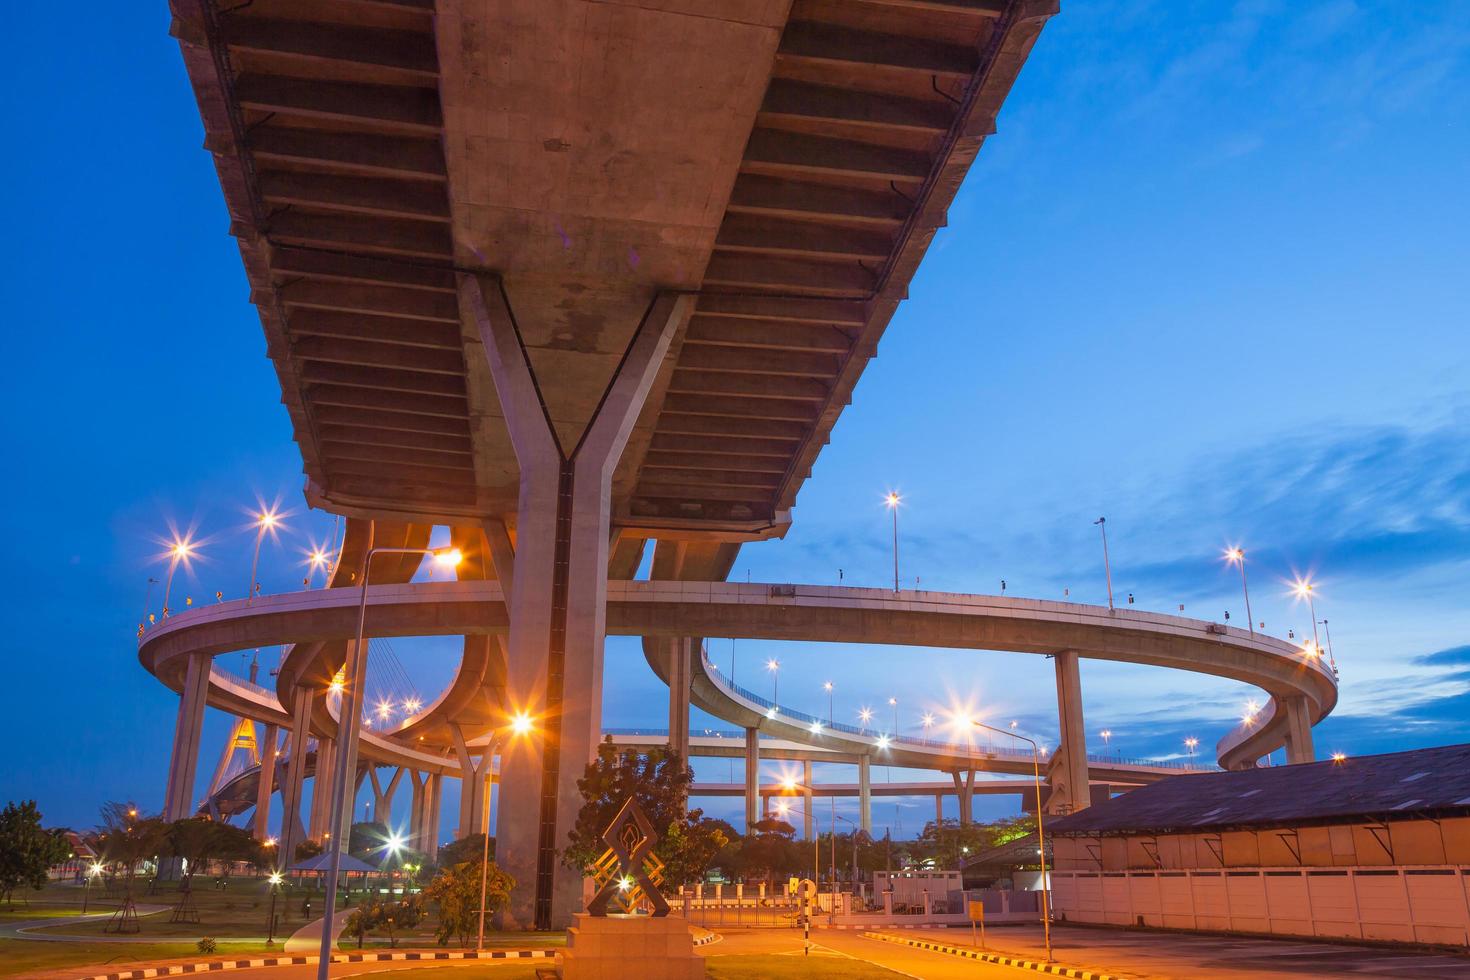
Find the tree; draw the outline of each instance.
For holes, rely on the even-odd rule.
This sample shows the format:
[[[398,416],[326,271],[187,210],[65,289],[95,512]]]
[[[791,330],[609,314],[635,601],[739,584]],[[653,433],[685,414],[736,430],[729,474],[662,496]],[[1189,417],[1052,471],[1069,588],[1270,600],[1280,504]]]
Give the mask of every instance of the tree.
[[[737,834],[723,821],[705,819],[702,810],[687,810],[687,797],[694,773],[680,755],[658,748],[643,752],[617,749],[608,738],[599,748],[597,759],[588,766],[578,783],[584,802],[563,854],[565,865],[581,871],[593,864],[607,848],[602,836],[629,798],[635,799],[659,837],[653,851],[664,863],[663,886],[671,888],[701,879],[715,857]]]
[[[1035,819],[1028,814],[987,823],[973,823],[962,827],[958,821],[946,819],[939,823],[929,822],[914,844],[914,853],[920,862],[931,862],[938,868],[956,868],[969,856],[1035,832]]]
[[[480,905],[482,861],[460,862],[440,869],[422,893],[424,899],[434,903],[438,908],[440,925],[435,938],[442,946],[457,936],[461,946],[468,946],[469,937],[477,931]],[[485,869],[485,907],[487,916],[509,904],[511,890],[515,887],[515,879],[492,863]]]
[[[442,867],[459,863],[480,861],[484,856],[486,844],[485,835],[476,833],[462,837],[441,848],[438,854],[438,862]],[[488,843],[488,856],[493,861],[495,857],[495,840],[492,836]]]
[[[118,931],[137,931],[133,889],[136,872],[145,861],[158,855],[166,845],[169,825],[158,817],[141,815],[135,804],[113,803],[104,804],[101,810],[101,822],[95,839],[99,851],[108,863],[120,866],[124,872],[124,899],[107,930]]]
[[[744,839],[740,851],[740,858],[745,874],[755,874],[768,880],[777,877],[783,877],[806,867],[805,848],[798,854],[798,846],[794,840],[795,828],[790,824],[777,818],[767,817],[753,824]]]
[[[19,804],[9,802],[0,814],[0,893],[7,904],[11,904],[13,891],[20,886],[40,890],[46,882],[48,869],[53,865],[65,861],[71,852],[63,831],[44,830],[41,825],[42,817],[34,801],[24,801]]]
[[[302,841],[296,845],[294,857],[297,862],[304,861],[322,854],[324,849],[320,842],[308,839]]]
[[[359,822],[351,825],[349,836],[348,853],[353,856],[377,866],[382,863],[387,851],[386,846],[390,836],[387,826],[380,822]]]

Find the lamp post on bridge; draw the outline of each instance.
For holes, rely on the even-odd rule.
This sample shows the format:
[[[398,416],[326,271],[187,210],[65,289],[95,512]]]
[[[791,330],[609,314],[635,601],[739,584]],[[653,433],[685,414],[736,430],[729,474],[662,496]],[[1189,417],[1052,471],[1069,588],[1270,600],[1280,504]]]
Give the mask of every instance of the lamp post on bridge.
[[[253,602],[257,587],[258,562],[263,538],[268,531],[273,534],[279,523],[280,517],[273,509],[269,510],[263,509],[257,517],[256,524],[257,530],[249,585],[247,593],[247,605]]]
[[[1249,599],[1245,562],[1245,554],[1242,548],[1234,547],[1225,551],[1225,557],[1228,562],[1235,563],[1239,565],[1250,634],[1254,639],[1254,622]]]
[[[169,618],[170,610],[169,606],[171,591],[171,585],[176,569],[180,563],[187,565],[190,558],[194,556],[196,546],[187,538],[181,540],[176,538],[169,551],[170,559],[169,570],[166,578],[162,614],[163,619]]]
[[[890,510],[892,515],[894,583],[893,590],[896,593],[900,591],[899,582],[899,549],[898,526],[898,510],[901,499],[900,495],[895,491],[890,491],[885,498],[885,504]]]
[[[1114,608],[1113,592],[1111,584],[1110,565],[1105,525],[1105,517],[1100,517],[1093,523],[1100,527],[1104,554],[1105,568],[1108,596],[1108,602],[1110,613]]]

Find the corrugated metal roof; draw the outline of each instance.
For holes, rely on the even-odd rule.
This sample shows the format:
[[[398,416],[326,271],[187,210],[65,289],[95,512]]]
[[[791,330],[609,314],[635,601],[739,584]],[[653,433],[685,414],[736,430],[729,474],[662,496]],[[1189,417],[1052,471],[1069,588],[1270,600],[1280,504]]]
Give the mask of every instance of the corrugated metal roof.
[[[1332,761],[1226,772],[1182,775],[1139,788],[1046,825],[1048,834],[1064,835],[1189,832],[1237,827],[1343,822],[1355,819],[1406,818],[1422,813],[1470,812],[1470,745],[1454,745]]]

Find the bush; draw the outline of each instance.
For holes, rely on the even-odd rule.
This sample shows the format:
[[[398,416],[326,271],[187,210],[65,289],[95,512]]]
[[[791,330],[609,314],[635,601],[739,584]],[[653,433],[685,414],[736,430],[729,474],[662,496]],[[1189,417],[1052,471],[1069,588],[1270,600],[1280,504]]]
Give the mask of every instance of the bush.
[[[217,947],[216,941],[212,938],[208,937],[204,937],[197,940],[196,947],[199,953],[205,955],[215,954]]]

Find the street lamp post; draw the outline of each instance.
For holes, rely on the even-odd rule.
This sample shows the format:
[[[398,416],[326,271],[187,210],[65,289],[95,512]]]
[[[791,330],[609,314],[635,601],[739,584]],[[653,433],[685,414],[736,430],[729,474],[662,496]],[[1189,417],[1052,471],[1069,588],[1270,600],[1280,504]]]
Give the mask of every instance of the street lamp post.
[[[1335,674],[1337,670],[1335,662],[1335,656],[1333,653],[1333,646],[1330,633],[1330,627],[1327,619],[1325,617],[1321,622],[1326,638],[1329,657],[1329,662]]]
[[[772,708],[776,707],[779,703],[778,694],[779,661],[773,658],[767,660],[766,667],[771,672],[773,683]]]
[[[982,722],[971,719],[971,724],[996,733],[1012,737],[1030,744],[1033,751],[1033,765],[1037,811],[1038,843],[1041,873],[1044,937],[1047,961],[1052,961],[1052,952],[1050,934],[1050,915],[1049,886],[1045,848],[1043,820],[1043,806],[1039,763],[1040,755],[1039,747],[1035,741],[1014,731],[992,727]]]
[[[1100,733],[1104,740],[1105,744],[1105,755],[1110,751],[1110,739],[1112,732],[1108,729],[1103,729]]]
[[[1315,616],[1314,594],[1315,590],[1313,583],[1309,580],[1296,582],[1295,591],[1299,598],[1306,598],[1309,604],[1309,612],[1312,618],[1313,634],[1313,647],[1314,653],[1320,653],[1321,647],[1319,641],[1317,627],[1318,623]]]
[[[834,684],[830,681],[826,681],[823,686],[829,697],[829,728],[835,723],[834,701],[833,698]]]
[[[1105,574],[1107,583],[1108,601],[1110,612],[1114,609],[1113,593],[1111,584],[1110,565],[1105,525],[1105,517],[1100,517],[1093,523],[1100,527],[1105,561]]]
[[[332,954],[332,922],[343,847],[347,845],[347,834],[343,833],[344,817],[348,809],[361,724],[361,706],[364,702],[367,661],[367,651],[364,636],[366,608],[372,558],[378,554],[417,554],[431,557],[437,563],[450,567],[457,566],[462,557],[458,549],[372,547],[369,531],[369,548],[364,559],[358,621],[354,645],[350,648],[348,666],[349,682],[343,685],[339,716],[340,737],[334,768],[329,845],[331,849],[325,886],[324,913],[318,972],[319,980],[328,980]]]
[[[890,491],[885,498],[885,504],[890,509],[892,516],[893,540],[894,593],[899,592],[899,549],[898,526],[898,509],[901,499],[898,493]]]
[[[1251,637],[1254,638],[1254,622],[1249,599],[1245,562],[1245,554],[1242,548],[1235,547],[1226,551],[1225,557],[1228,561],[1238,564],[1240,569],[1245,604],[1247,613],[1248,625]]]
[[[1198,738],[1191,736],[1185,739],[1184,743],[1188,751],[1192,765],[1195,753],[1195,749],[1198,744]]]
[[[284,879],[279,871],[274,871],[268,878],[269,888],[271,901],[270,902],[268,922],[268,935],[266,943],[267,948],[273,948],[273,941],[276,916],[275,912],[278,888]]]
[[[170,559],[169,570],[166,578],[162,614],[162,618],[166,619],[170,612],[169,606],[171,591],[171,586],[175,571],[181,562],[186,563],[193,553],[194,546],[187,539],[181,540],[176,539],[170,550]]]
[[[252,602],[255,595],[259,556],[264,535],[269,531],[273,531],[280,519],[274,510],[262,510],[256,521],[257,531],[249,587],[247,593],[247,606]]]

